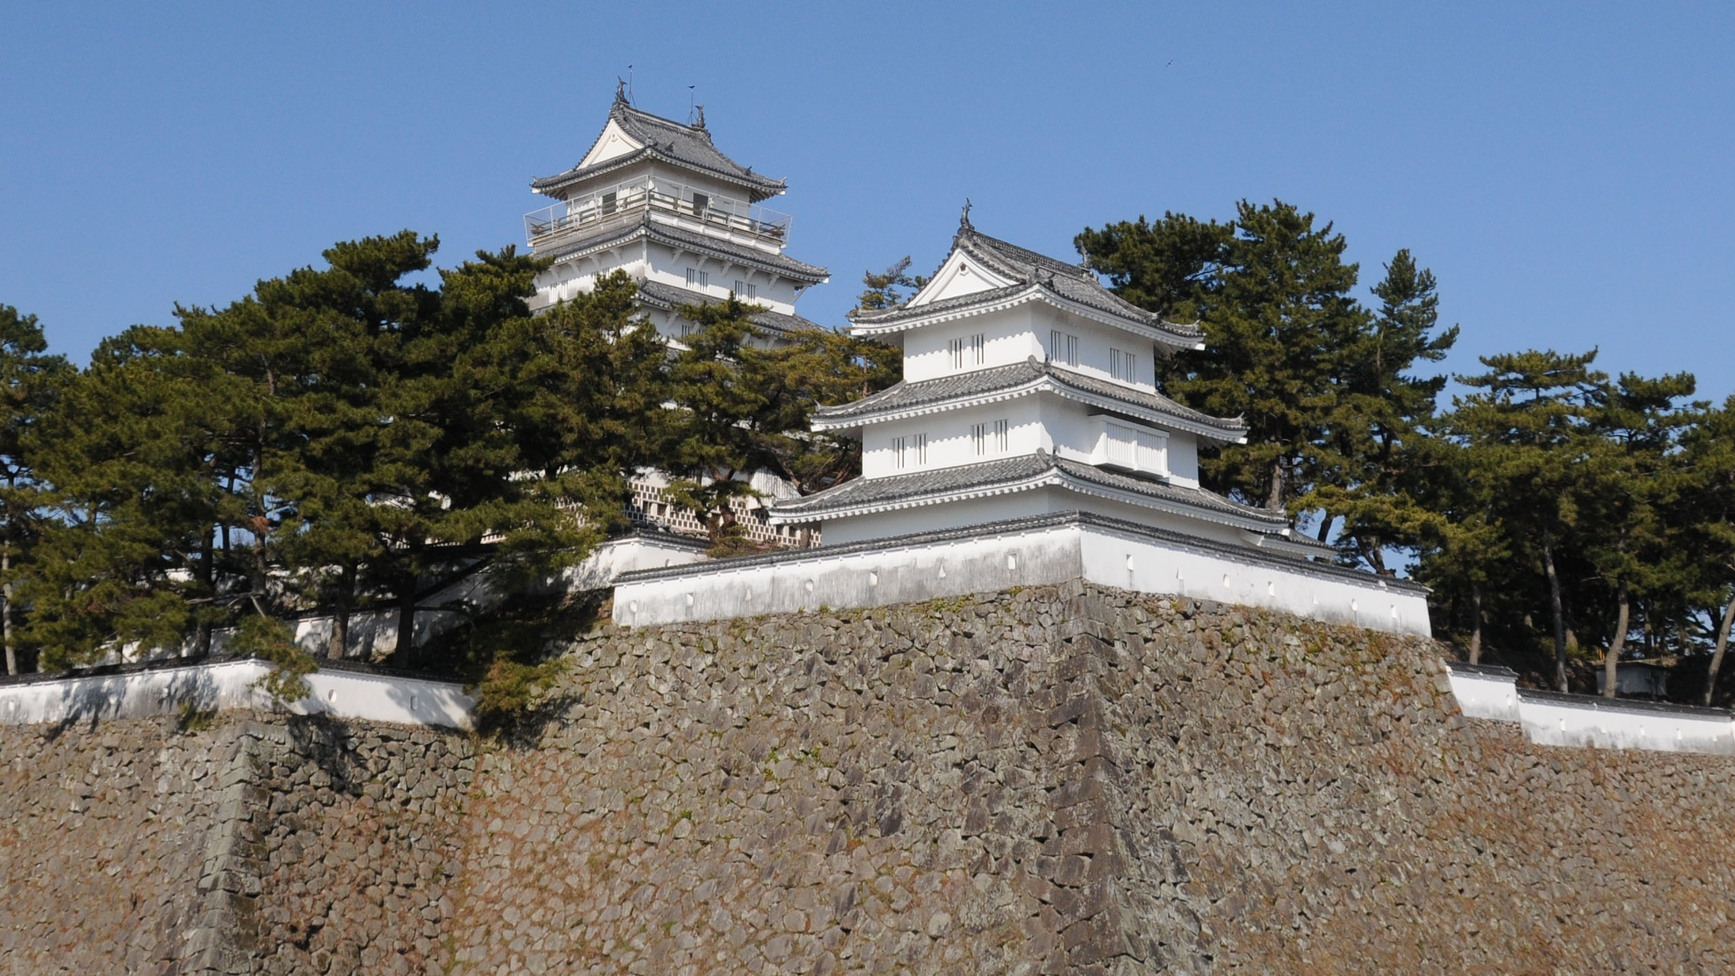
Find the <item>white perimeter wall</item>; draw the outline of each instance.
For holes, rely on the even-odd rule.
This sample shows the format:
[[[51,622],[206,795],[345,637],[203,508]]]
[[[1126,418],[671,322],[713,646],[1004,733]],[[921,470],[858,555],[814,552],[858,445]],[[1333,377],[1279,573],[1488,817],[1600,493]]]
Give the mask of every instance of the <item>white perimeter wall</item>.
[[[980,534],[900,544],[893,538],[883,546],[833,554],[824,546],[808,553],[763,560],[719,560],[679,572],[617,581],[613,611],[615,622],[629,626],[904,603],[1005,589],[1015,585],[1044,585],[1079,579],[1125,589],[1274,608],[1306,617],[1399,633],[1430,634],[1425,597],[1420,590],[1390,585],[1374,576],[1357,577],[1265,562],[1088,523],[1067,521],[1031,527],[983,528]]]
[[[108,675],[83,676],[0,685],[0,725],[76,722],[175,714],[187,706],[200,710],[270,709],[270,698],[254,685],[272,669],[267,665],[250,659],[186,665]],[[474,700],[457,684],[410,677],[331,669],[306,676],[311,694],[287,708],[295,714],[326,714],[340,718],[468,729]]]
[[[1735,754],[1735,719],[1727,711],[1655,704],[1637,701],[1521,691],[1516,688],[1516,675],[1508,671],[1473,671],[1449,666],[1448,675],[1454,695],[1465,717],[1518,722],[1531,742],[1552,746],[1727,754]]]

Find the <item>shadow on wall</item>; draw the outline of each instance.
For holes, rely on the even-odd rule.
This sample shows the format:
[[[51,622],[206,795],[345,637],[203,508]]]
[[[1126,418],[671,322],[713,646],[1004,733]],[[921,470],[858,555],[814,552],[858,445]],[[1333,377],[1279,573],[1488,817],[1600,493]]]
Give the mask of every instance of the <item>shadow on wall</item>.
[[[233,707],[209,669],[179,669],[162,672],[147,693],[155,702],[141,703],[134,688],[135,675],[123,674],[87,677],[72,681],[56,682],[59,719],[49,724],[43,734],[51,740],[80,726],[91,731],[101,720],[165,713],[177,707],[196,712],[211,712],[226,706]],[[7,701],[8,709],[17,707],[16,701]],[[140,707],[147,704],[156,706],[148,709]]]

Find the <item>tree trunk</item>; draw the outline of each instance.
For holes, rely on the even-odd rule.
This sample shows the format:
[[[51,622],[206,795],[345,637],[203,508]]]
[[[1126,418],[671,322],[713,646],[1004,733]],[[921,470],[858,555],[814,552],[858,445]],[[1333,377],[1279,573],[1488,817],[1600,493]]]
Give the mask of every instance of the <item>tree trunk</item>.
[[[416,612],[416,574],[412,571],[406,571],[398,589],[398,602],[399,606],[397,640],[391,659],[394,667],[411,667],[416,663],[414,659],[416,654],[414,628]]]
[[[18,666],[13,638],[12,619],[12,594],[13,588],[9,576],[11,565],[10,550],[0,548],[0,572],[6,573],[8,577],[0,589],[0,630],[3,634],[5,662],[8,675],[18,675]]]
[[[1285,479],[1284,460],[1281,456],[1273,460],[1270,471],[1271,483],[1266,504],[1267,510],[1280,511],[1284,510]]]
[[[1328,543],[1331,530],[1336,522],[1336,517],[1327,513],[1322,519],[1321,523],[1317,536],[1317,541],[1321,543]]]
[[[342,659],[347,657],[349,623],[352,609],[356,574],[356,568],[353,563],[345,563],[341,568],[339,582],[333,605],[333,624],[326,651],[326,658]]]
[[[1731,632],[1731,625],[1735,618],[1735,596],[1732,596],[1724,611],[1713,656],[1709,668],[1703,700],[1703,704],[1709,706],[1712,701],[1720,668]]]
[[[1630,622],[1629,588],[1627,582],[1622,581],[1618,590],[1618,614],[1614,634],[1605,657],[1605,688],[1603,694],[1605,698],[1614,698],[1618,696],[1618,661],[1624,646]]]
[[[1555,646],[1556,680],[1557,689],[1562,693],[1569,692],[1566,664],[1566,641],[1561,587],[1552,553],[1552,539],[1550,533],[1544,532],[1542,552],[1545,571],[1549,587],[1552,634]]]
[[[1482,646],[1483,628],[1482,590],[1479,583],[1471,583],[1471,590],[1472,628],[1469,643],[1469,663],[1478,665]]]
[[[199,569],[199,579],[204,589],[200,595],[208,599],[215,598],[215,556],[214,549],[216,530],[214,525],[206,528],[200,544]],[[209,612],[201,612],[196,622],[194,645],[194,656],[201,659],[209,657],[212,641],[212,628]]]

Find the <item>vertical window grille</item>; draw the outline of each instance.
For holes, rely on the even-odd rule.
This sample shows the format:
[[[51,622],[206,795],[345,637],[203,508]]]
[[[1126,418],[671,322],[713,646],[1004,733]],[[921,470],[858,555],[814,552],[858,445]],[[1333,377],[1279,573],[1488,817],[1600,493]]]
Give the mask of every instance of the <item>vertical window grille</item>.
[[[892,443],[896,467],[900,469],[906,467],[907,460],[906,451],[906,438],[901,436],[893,438]]]
[[[1078,363],[1078,337],[1058,330],[1051,330],[1049,357],[1052,363],[1075,367]]]
[[[1136,356],[1132,353],[1110,348],[1110,374],[1112,378],[1131,383],[1138,382]]]
[[[925,433],[913,436],[914,460],[916,465],[925,465],[927,461],[926,442],[926,438]]]
[[[1131,428],[1109,423],[1106,427],[1106,454],[1108,463],[1130,468],[1138,468],[1137,457],[1138,440],[1136,432]]]
[[[1008,420],[999,420],[988,423],[972,424],[971,435],[976,455],[985,456],[991,453],[1004,453],[1008,450],[1009,436]]]
[[[949,347],[953,368],[962,369],[969,365],[982,365],[985,361],[985,334],[978,333],[969,337],[950,340]]]
[[[686,269],[686,280],[688,287],[703,288],[708,286],[708,273],[694,268],[690,267]]]
[[[744,300],[751,300],[756,298],[756,285],[739,279],[734,281],[734,291],[737,298]]]

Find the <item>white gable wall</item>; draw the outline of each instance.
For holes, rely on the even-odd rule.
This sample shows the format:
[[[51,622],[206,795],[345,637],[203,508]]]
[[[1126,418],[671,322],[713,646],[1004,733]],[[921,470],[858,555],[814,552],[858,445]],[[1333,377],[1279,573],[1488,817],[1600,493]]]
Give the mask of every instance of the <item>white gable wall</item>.
[[[577,168],[582,168],[598,164],[630,153],[644,147],[641,143],[626,133],[612,117],[590,150],[580,162]]]
[[[954,251],[923,289],[910,299],[909,306],[915,307],[946,299],[959,297],[987,290],[1009,286],[1015,282],[984,267],[960,252]]]

